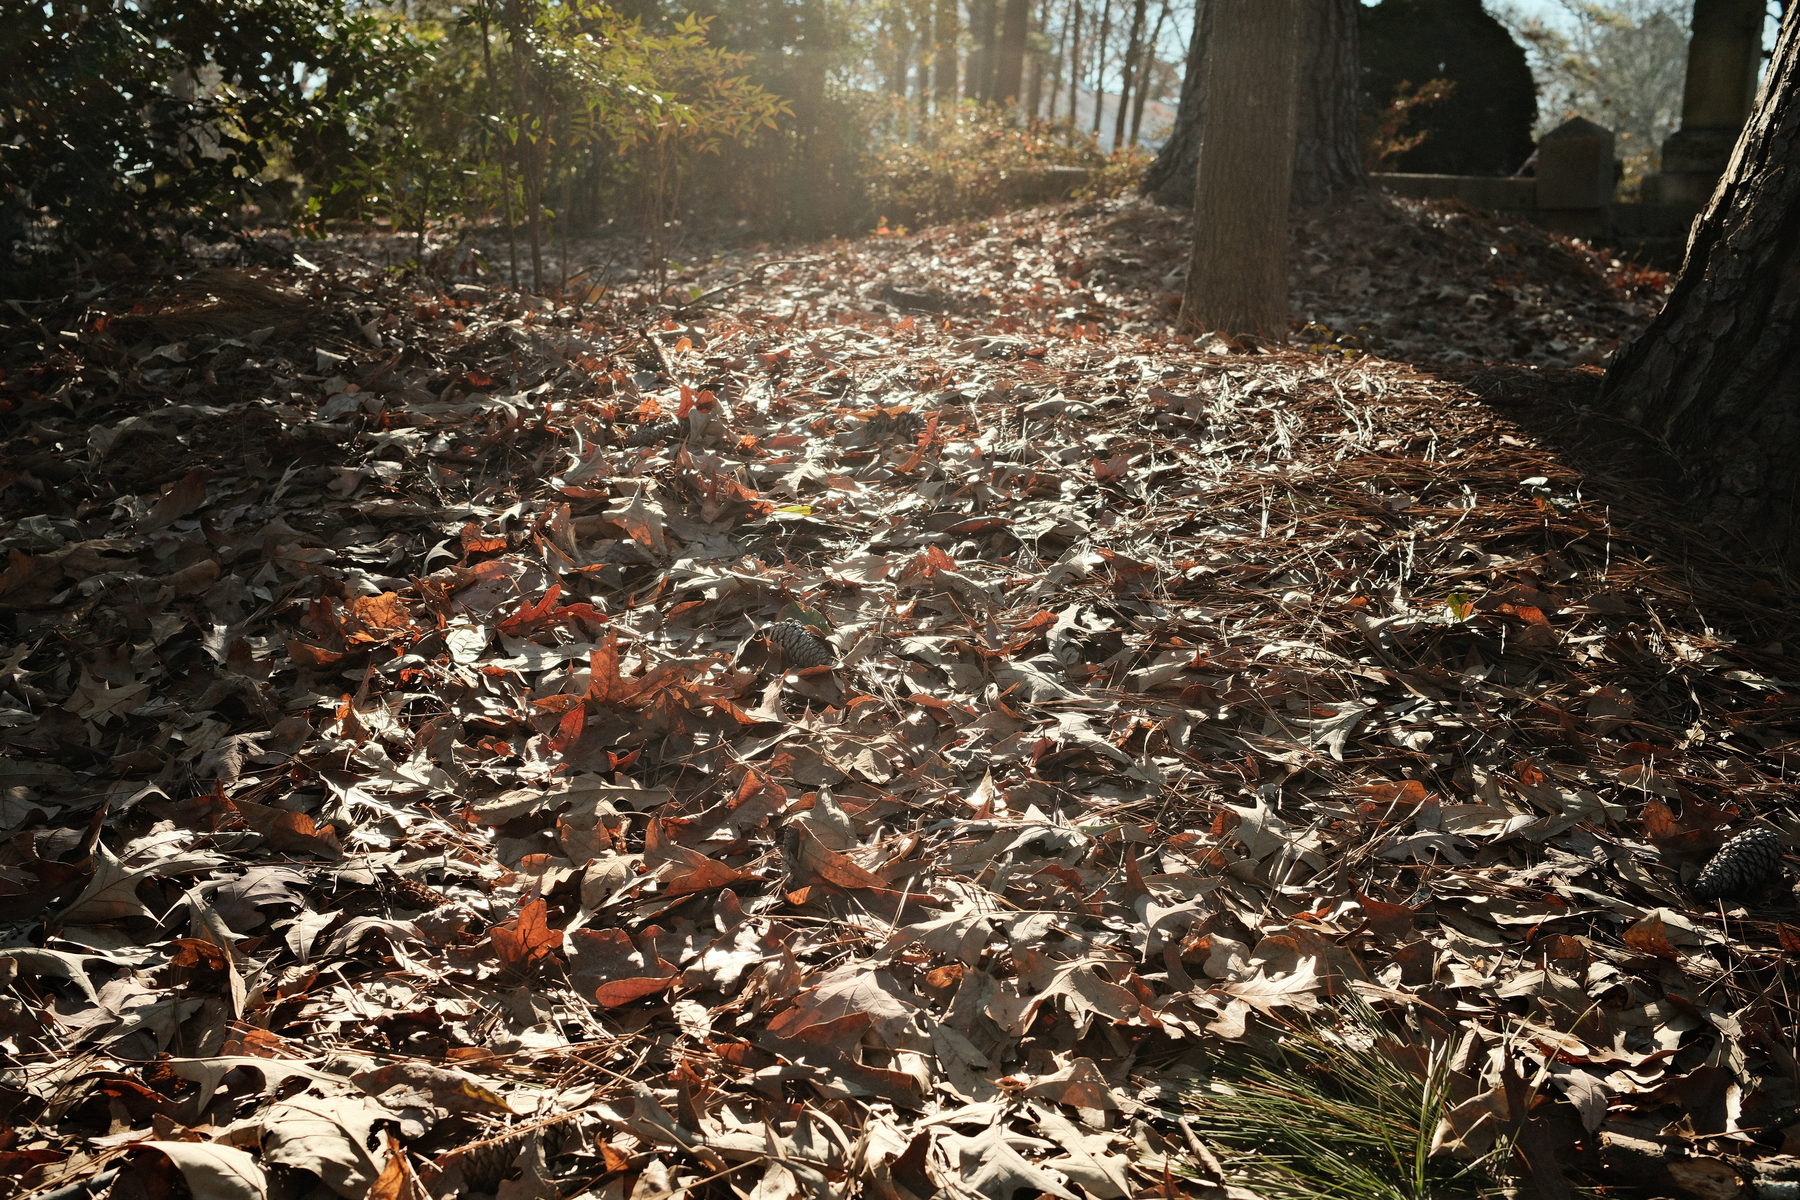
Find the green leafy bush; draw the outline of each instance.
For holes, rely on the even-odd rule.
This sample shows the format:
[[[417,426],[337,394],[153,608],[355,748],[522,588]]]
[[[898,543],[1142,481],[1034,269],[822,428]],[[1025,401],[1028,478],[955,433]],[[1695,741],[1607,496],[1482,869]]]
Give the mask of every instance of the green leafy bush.
[[[342,0],[100,0],[96,3],[0,1],[0,252],[13,267],[47,254],[88,253],[151,240],[159,231],[221,225],[254,187],[273,146],[284,143],[308,166],[331,159],[348,143],[353,115],[411,69],[416,50],[404,31],[373,10],[349,9]]]

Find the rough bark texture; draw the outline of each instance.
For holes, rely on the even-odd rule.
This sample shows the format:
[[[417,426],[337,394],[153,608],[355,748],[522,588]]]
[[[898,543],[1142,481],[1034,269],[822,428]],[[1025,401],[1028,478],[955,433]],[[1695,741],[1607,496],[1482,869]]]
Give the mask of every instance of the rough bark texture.
[[[1210,0],[1212,26],[1203,67],[1207,75],[1195,191],[1194,247],[1180,316],[1191,330],[1255,335],[1273,341],[1286,341],[1288,215],[1297,120],[1302,22],[1311,0]]]
[[[1358,86],[1357,0],[1306,0],[1300,101],[1293,176],[1294,204],[1315,204],[1337,190],[1362,186],[1366,180],[1357,143]],[[1169,137],[1139,184],[1141,193],[1165,204],[1182,208],[1192,204],[1205,88],[1203,69],[1212,0],[1199,0],[1175,122]]]
[[[1193,187],[1198,158],[1200,117],[1204,104],[1205,77],[1204,64],[1212,9],[1211,0],[1196,0],[1194,19],[1176,116],[1168,138],[1140,182],[1140,193],[1172,207],[1189,207],[1193,201]]]
[[[1794,503],[1800,491],[1800,169],[1800,6],[1790,5],[1754,112],[1737,144],[1730,166],[1696,224],[1678,283],[1660,315],[1618,358],[1603,382],[1602,402],[1664,442],[1682,464],[1699,519],[1790,555],[1800,546]]]
[[[1292,199],[1296,205],[1320,204],[1335,191],[1365,185],[1366,179],[1358,142],[1358,86],[1359,74],[1357,0],[1309,0],[1300,74],[1299,120],[1294,163]]]

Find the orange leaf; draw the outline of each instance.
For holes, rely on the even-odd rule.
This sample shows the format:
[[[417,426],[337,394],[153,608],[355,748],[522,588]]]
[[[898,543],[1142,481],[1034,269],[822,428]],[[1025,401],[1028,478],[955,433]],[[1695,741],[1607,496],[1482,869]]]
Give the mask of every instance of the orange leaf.
[[[309,815],[236,799],[233,804],[245,821],[265,837],[274,849],[290,853],[310,854],[333,861],[343,857],[342,847],[333,826],[318,827]]]
[[[376,596],[359,596],[352,599],[346,605],[347,610],[369,627],[379,629],[398,630],[410,627],[413,620],[395,592],[386,592]]]
[[[524,906],[515,920],[503,926],[496,926],[491,932],[491,940],[498,958],[504,966],[526,965],[548,956],[560,945],[561,935],[547,926],[547,903],[539,896]]]
[[[460,537],[466,555],[499,551],[503,551],[508,547],[505,537],[485,537],[475,523],[469,522],[462,531]]]
[[[618,643],[616,633],[609,630],[604,642],[590,653],[591,679],[583,698],[591,704],[603,704],[615,702],[624,696],[624,685],[620,675]]]
[[[1660,917],[1653,914],[1642,919],[1624,931],[1622,938],[1626,945],[1637,952],[1671,961],[1679,961],[1679,952],[1668,942],[1664,924]]]
[[[1359,891],[1356,896],[1364,911],[1366,927],[1381,936],[1400,939],[1412,934],[1414,911],[1402,905],[1376,900]]]
[[[802,825],[796,823],[788,827],[794,832],[796,861],[792,866],[797,871],[805,871],[837,887],[887,889],[887,882],[863,868],[847,857],[827,847]]]
[[[1346,789],[1365,796],[1378,805],[1400,804],[1405,805],[1416,805],[1425,801],[1426,793],[1423,783],[1417,780],[1407,780],[1396,782],[1387,782]]]
[[[345,656],[341,652],[332,650],[297,639],[289,639],[285,645],[291,659],[299,666],[309,670],[315,670],[339,662]]]

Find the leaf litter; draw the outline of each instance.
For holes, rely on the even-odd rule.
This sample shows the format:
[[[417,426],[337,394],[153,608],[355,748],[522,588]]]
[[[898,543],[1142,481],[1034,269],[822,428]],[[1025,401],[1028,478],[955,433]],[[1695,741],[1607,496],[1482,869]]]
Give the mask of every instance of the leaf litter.
[[[1179,223],[1138,204],[1095,204],[825,248],[694,308],[661,306],[642,284],[575,306],[363,273],[328,245],[308,275],[221,268],[14,311],[3,393],[19,424],[6,448],[0,775],[0,1157],[10,1194],[313,1198],[757,1196],[1304,1195],[1321,1144],[1350,1178],[1377,1160],[1449,1194],[1512,1180],[1553,1196],[1585,1183],[1707,1196],[1782,1194],[1800,1164],[1791,968],[1800,933],[1790,865],[1798,666],[1781,581],[1661,516],[1646,486],[1569,460],[1527,423],[1591,395],[1593,367],[1526,368],[1438,331],[1410,365],[1341,338],[1290,351],[1170,338],[1143,278],[1178,260]],[[1388,274],[1346,295],[1416,322],[1417,251],[1466,284],[1478,215],[1399,205],[1298,218],[1297,261],[1342,252],[1322,235],[1335,219]],[[1580,246],[1525,233],[1550,267],[1517,281],[1617,337],[1650,301]],[[1700,874],[1717,847],[1748,832],[1754,868]],[[734,250],[692,287],[717,288],[755,258]],[[1302,1114],[1335,1111],[1320,1143]]]

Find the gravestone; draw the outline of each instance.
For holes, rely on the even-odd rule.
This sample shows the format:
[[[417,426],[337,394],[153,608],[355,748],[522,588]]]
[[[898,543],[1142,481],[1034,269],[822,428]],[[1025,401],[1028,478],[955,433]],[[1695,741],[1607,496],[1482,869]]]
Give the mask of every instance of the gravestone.
[[[1536,87],[1523,50],[1500,23],[1484,11],[1480,0],[1382,0],[1381,4],[1361,9],[1359,25],[1364,110],[1371,118],[1385,109],[1402,81],[1418,86],[1436,78],[1450,79],[1457,85],[1450,96],[1432,106],[1415,109],[1407,131],[1427,134],[1418,146],[1387,161],[1383,171],[1462,175],[1510,175],[1523,164],[1533,151],[1532,129],[1537,113]]]
[[[1681,128],[1664,140],[1659,173],[1645,177],[1642,191],[1645,202],[1700,207],[1706,203],[1728,163],[1737,139],[1752,109],[1762,61],[1761,47],[1764,18],[1763,0],[1695,0],[1685,79]]]
[[[1543,136],[1538,145],[1536,207],[1543,209],[1593,209],[1610,205],[1615,185],[1614,136],[1612,131],[1577,116]]]

